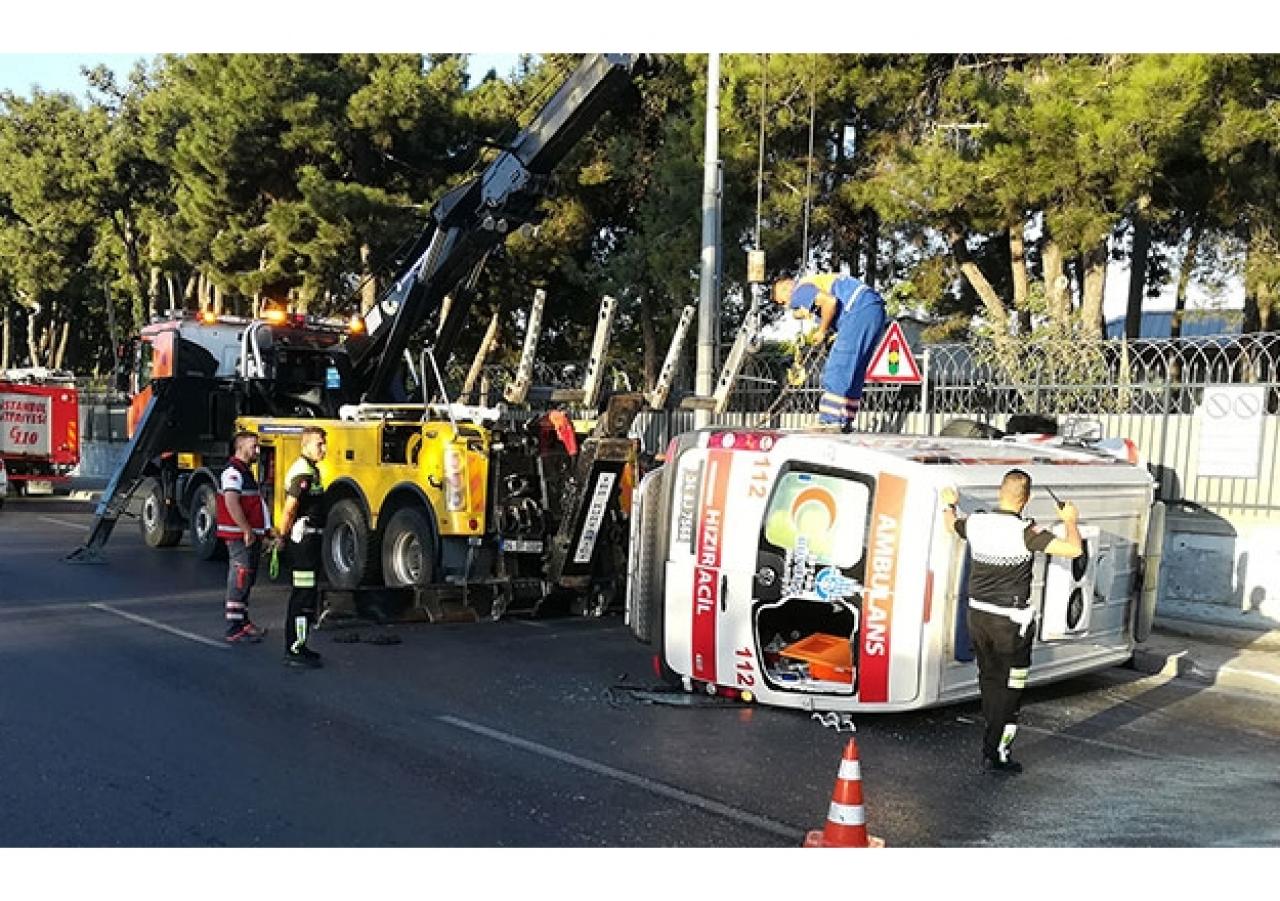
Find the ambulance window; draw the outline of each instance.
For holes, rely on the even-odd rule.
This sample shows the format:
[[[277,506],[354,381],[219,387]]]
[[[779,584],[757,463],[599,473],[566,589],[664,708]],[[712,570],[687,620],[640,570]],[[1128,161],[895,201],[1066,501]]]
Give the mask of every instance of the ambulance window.
[[[770,544],[785,550],[794,550],[802,540],[809,556],[821,565],[832,565],[846,569],[857,565],[863,557],[871,486],[862,481],[823,473],[787,471],[777,481],[766,512],[765,537]]]

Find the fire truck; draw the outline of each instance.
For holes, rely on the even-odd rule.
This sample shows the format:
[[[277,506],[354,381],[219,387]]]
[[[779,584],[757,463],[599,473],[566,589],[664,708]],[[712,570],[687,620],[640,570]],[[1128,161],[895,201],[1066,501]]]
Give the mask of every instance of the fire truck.
[[[70,373],[39,368],[0,370],[0,456],[5,462],[9,480],[23,490],[41,487],[51,488],[54,483],[66,481],[79,463],[79,403],[74,378]]]

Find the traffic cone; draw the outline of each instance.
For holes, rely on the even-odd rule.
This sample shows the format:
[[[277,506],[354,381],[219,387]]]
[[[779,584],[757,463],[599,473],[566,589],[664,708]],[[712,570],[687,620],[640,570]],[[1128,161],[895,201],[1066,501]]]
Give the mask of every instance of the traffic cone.
[[[807,832],[803,847],[834,847],[881,848],[886,845],[882,839],[869,835],[866,828],[857,745],[854,738],[850,738],[843,754],[824,829]]]

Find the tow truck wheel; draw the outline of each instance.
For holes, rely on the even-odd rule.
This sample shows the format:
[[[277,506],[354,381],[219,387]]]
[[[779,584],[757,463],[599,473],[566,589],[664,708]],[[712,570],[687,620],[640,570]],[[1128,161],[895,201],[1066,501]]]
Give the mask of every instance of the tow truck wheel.
[[[171,528],[171,519],[165,501],[163,487],[157,479],[148,479],[140,492],[142,503],[139,519],[142,535],[146,544],[153,548],[171,547],[179,543],[182,535],[182,528]]]
[[[430,524],[424,513],[419,508],[409,507],[397,511],[389,520],[382,541],[382,565],[385,584],[389,587],[430,585],[434,580],[435,538]]]
[[[205,483],[196,488],[191,508],[190,537],[191,546],[197,558],[204,560],[226,559],[226,545],[217,537],[217,494],[212,485]]]
[[[371,531],[360,504],[356,500],[348,498],[334,504],[327,517],[322,539],[322,559],[328,583],[336,589],[353,589],[372,582],[376,575],[376,562]]]

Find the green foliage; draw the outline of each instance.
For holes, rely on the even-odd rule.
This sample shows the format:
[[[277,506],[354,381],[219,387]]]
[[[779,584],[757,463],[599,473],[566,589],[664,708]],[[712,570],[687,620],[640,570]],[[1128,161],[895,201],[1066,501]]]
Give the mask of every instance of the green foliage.
[[[1270,323],[1280,303],[1279,61],[1273,56],[1181,54],[726,54],[721,57],[720,153],[723,169],[723,334],[727,339],[746,309],[745,250],[761,245],[770,277],[841,266],[878,284],[895,312],[930,315],[932,338],[986,334],[1008,361],[1006,314],[1015,308],[1035,325],[1040,371],[1075,377],[1047,355],[1087,328],[1083,280],[1101,247],[1123,257],[1136,215],[1150,226],[1153,244],[1142,269],[1149,296],[1181,273],[1186,235],[1196,232],[1195,278],[1206,284],[1224,284],[1241,247],[1252,321]],[[109,361],[105,297],[110,294],[122,336],[168,305],[222,304],[246,312],[262,295],[287,296],[298,306],[324,312],[351,309],[358,282],[385,279],[441,194],[474,174],[528,121],[578,62],[573,53],[527,58],[513,79],[468,80],[463,54],[167,54],[119,80],[105,70],[85,73],[92,90],[87,106],[68,95],[0,96],[0,309],[15,328],[14,363],[33,349],[50,361],[66,329],[66,364],[87,372]],[[671,53],[568,154],[536,235],[514,235],[489,259],[476,287],[481,304],[502,314],[501,360],[519,354],[519,322],[536,286],[548,290],[543,357],[582,360],[604,293],[620,300],[613,359],[633,373],[661,358],[681,308],[698,297],[707,58]],[[1052,302],[1045,258],[1060,251],[1068,284],[1065,319]],[[1011,254],[1010,233],[1025,237],[1025,272]],[[467,330],[460,353],[471,353],[482,329]]]

